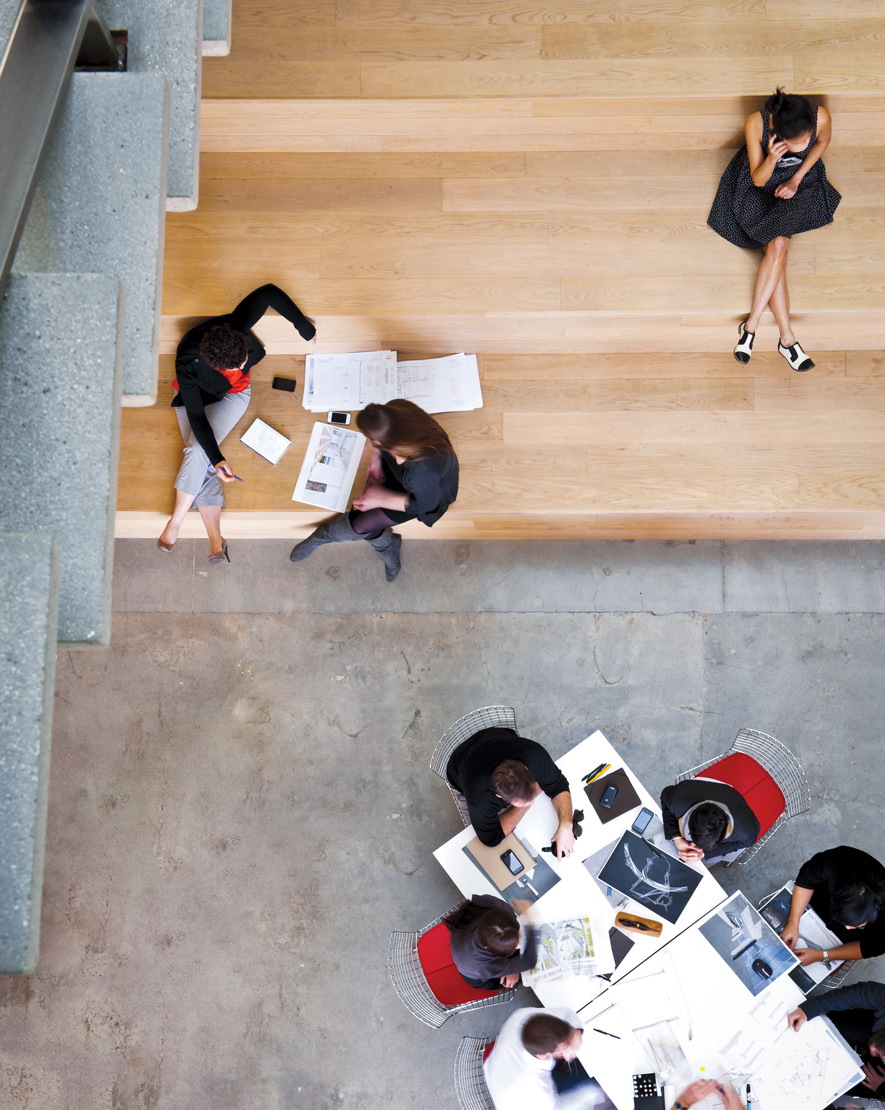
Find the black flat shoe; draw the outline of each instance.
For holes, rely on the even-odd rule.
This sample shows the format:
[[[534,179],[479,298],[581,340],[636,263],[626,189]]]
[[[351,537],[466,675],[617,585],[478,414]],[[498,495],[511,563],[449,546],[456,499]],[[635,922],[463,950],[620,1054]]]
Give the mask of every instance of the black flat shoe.
[[[223,547],[222,552],[209,554],[207,561],[211,564],[217,564],[223,562],[225,559],[230,564],[230,558],[228,552],[228,545],[226,541],[222,541]]]
[[[799,372],[804,372],[814,368],[814,363],[811,359],[804,351],[798,341],[789,346],[784,346],[779,340],[778,347],[778,351],[788,362],[793,370]]]
[[[746,330],[745,321],[739,324],[739,340],[733,351],[734,357],[740,364],[745,365],[750,361],[755,334]]]

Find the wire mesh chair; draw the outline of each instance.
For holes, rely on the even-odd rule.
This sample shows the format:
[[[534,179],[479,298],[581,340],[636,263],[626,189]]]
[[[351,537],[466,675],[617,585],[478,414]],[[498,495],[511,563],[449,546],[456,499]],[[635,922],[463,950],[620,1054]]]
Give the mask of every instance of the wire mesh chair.
[[[840,987],[859,961],[855,960],[845,960],[816,986],[831,989]],[[757,907],[761,910],[774,898],[778,891],[761,898]]]
[[[783,795],[785,804],[783,811],[766,832],[751,846],[724,864],[730,866],[736,862],[746,863],[755,855],[772,835],[788,820],[808,810],[811,805],[810,789],[804,770],[796,757],[780,742],[770,735],[751,729],[740,729],[729,751],[677,776],[677,782],[696,777],[727,757],[737,753],[745,754],[757,762],[775,782]]]
[[[501,990],[487,996],[453,1004],[446,1004],[439,1001],[428,982],[419,957],[418,944],[419,939],[442,922],[445,913],[418,931],[394,931],[391,935],[388,948],[387,966],[392,985],[403,1003],[415,1017],[432,1028],[440,1028],[451,1015],[512,1001],[515,996],[515,989]],[[478,993],[464,982],[464,993]]]
[[[516,716],[513,707],[492,705],[480,708],[466,714],[456,721],[442,736],[436,746],[430,760],[430,769],[446,782],[466,828],[470,822],[465,799],[460,793],[451,787],[446,777],[446,769],[450,758],[455,749],[464,741],[483,729],[491,727],[504,727],[516,731]]]
[[[486,1083],[483,1065],[483,1057],[486,1047],[495,1039],[491,1036],[484,1037],[464,1036],[459,1044],[456,1055],[454,1069],[455,1090],[461,1110],[495,1110]]]

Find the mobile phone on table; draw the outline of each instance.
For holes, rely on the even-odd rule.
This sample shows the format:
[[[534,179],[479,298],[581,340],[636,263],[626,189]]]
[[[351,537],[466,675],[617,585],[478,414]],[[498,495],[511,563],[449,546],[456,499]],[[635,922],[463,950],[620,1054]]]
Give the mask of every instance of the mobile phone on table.
[[[650,809],[644,807],[640,811],[631,827],[632,831],[640,835],[644,832],[654,815]]]
[[[604,808],[611,808],[618,793],[618,788],[615,784],[610,784],[603,793],[599,801],[599,805]]]
[[[348,413],[336,411],[329,411],[328,416],[328,422],[335,425],[349,425],[351,421],[351,417]]]
[[[500,857],[513,875],[519,874],[524,868],[518,857],[514,854],[512,850],[508,849]]]
[[[272,389],[290,392],[294,392],[296,385],[296,379],[291,379],[279,376],[274,376],[272,383]]]

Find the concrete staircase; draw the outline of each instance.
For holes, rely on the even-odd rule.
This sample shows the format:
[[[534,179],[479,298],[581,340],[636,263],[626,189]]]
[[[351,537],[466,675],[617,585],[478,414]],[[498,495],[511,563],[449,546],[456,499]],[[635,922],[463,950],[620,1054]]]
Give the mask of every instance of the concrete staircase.
[[[0,974],[31,972],[37,960],[55,654],[58,641],[70,648],[108,645],[110,634],[111,584],[121,404],[146,405],[156,401],[165,210],[195,208],[197,199],[203,0],[95,0],[95,8],[109,29],[128,31],[128,65],[125,73],[75,72],[64,93],[42,158],[39,181],[0,310],[0,549],[2,588],[0,592],[0,884]],[[230,38],[230,1],[206,0],[209,54],[227,52]],[[0,60],[3,56],[25,0],[0,0]]]

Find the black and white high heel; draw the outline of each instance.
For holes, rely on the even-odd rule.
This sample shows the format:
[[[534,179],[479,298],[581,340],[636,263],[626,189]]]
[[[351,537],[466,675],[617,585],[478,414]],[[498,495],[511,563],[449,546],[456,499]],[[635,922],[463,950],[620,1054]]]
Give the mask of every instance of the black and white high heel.
[[[787,361],[793,370],[799,372],[804,372],[814,368],[814,363],[810,357],[805,353],[798,341],[789,346],[785,346],[779,340],[778,347],[778,351]]]
[[[745,321],[739,324],[739,340],[733,351],[734,357],[738,362],[744,365],[748,363],[752,354],[753,343],[755,338],[755,334],[746,330]]]

